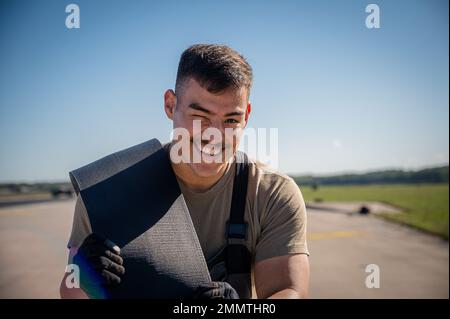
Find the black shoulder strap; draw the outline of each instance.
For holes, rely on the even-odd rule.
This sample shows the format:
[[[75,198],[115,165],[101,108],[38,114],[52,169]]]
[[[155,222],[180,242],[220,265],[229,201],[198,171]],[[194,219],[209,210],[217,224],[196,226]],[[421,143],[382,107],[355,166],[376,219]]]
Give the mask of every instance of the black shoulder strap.
[[[227,245],[225,257],[225,261],[228,274],[249,274],[251,271],[251,254],[243,242],[247,237],[248,225],[245,221],[245,210],[246,202],[249,171],[248,159],[245,153],[237,151],[236,156],[236,170],[233,187],[232,200],[229,220],[227,224],[227,229],[226,233],[227,239]],[[241,295],[244,292],[240,291]],[[249,280],[250,276],[246,279]]]
[[[226,272],[224,275],[221,271],[217,273],[212,274],[212,280],[226,281],[232,285],[236,290],[241,298],[251,298],[251,271],[252,255],[245,244],[245,240],[247,237],[248,225],[245,221],[245,211],[249,173],[249,164],[246,154],[238,151],[236,154],[236,169],[233,186],[232,200],[229,219],[226,226],[226,234],[227,243],[220,253],[208,261],[208,268],[211,272],[215,267],[215,265],[219,265],[224,261]]]
[[[236,153],[236,171],[234,179],[232,198],[229,221],[228,220],[226,232],[227,239],[233,238],[240,239],[246,239],[247,235],[247,228],[248,226],[244,219],[249,171],[248,163],[248,159],[245,153],[238,151]]]

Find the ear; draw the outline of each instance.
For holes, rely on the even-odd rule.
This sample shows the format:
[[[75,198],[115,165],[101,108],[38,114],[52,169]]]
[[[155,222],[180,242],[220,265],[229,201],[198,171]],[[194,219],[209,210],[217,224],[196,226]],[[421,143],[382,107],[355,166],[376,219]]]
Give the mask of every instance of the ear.
[[[247,124],[248,123],[248,119],[251,112],[251,104],[252,103],[248,102],[246,111],[245,116],[245,128]]]
[[[175,94],[173,90],[171,89],[167,89],[164,95],[164,106],[166,114],[169,119],[173,120],[173,117],[176,105],[177,99]]]

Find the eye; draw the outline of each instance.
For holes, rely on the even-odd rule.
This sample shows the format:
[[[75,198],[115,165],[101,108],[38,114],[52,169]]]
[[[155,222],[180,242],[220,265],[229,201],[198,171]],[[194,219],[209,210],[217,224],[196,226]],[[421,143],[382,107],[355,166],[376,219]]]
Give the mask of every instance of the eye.
[[[209,119],[205,116],[197,114],[193,114],[192,117],[193,120],[197,120],[201,121],[202,125],[205,124],[209,123]]]
[[[227,123],[235,124],[240,122],[234,119],[228,119],[224,122]]]

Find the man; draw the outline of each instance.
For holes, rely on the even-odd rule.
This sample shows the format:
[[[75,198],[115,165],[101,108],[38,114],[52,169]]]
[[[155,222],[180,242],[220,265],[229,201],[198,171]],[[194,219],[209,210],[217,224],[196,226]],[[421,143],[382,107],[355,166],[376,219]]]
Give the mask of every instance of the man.
[[[263,298],[303,298],[308,296],[309,276],[309,256],[306,240],[306,211],[304,201],[297,185],[290,177],[275,171],[256,161],[250,159],[245,211],[245,220],[248,224],[247,235],[244,244],[251,253],[254,297]],[[226,129],[241,130],[246,127],[251,111],[249,98],[252,81],[252,70],[245,58],[227,46],[207,44],[192,45],[182,54],[178,69],[175,91],[168,89],[164,95],[164,107],[168,118],[172,120],[174,129],[185,129],[189,134],[189,150],[193,153],[197,150],[207,157],[212,156],[205,146],[213,141],[201,135],[199,144],[194,122],[200,123],[200,133],[211,128],[218,129],[224,136]],[[239,144],[239,135],[230,140],[223,138],[219,147],[220,155],[223,161],[192,161],[172,161],[172,167],[184,196],[206,261],[212,259],[226,244],[225,230],[230,211],[233,182],[236,165],[226,154],[230,154],[232,159]],[[82,200],[78,198],[76,205],[72,232],[69,242],[69,262],[76,261],[78,251],[100,251],[96,263],[106,282],[120,284],[120,277],[125,271],[120,256],[92,238],[89,219]],[[86,298],[86,294],[82,289],[66,288],[65,275],[61,284],[61,297],[66,298]],[[220,282],[215,284],[223,290],[223,296],[237,296],[232,286]],[[177,141],[174,134],[174,140],[164,146],[169,152],[175,147]]]

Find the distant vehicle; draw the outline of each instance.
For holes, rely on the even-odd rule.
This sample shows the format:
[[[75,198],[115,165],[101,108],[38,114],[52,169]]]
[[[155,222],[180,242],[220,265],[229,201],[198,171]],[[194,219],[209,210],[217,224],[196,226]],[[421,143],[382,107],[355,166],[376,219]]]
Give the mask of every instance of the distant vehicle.
[[[62,196],[66,196],[71,197],[73,196],[73,191],[71,188],[67,187],[60,187],[51,190],[51,193],[54,198]]]
[[[370,213],[370,209],[366,206],[364,205],[360,208],[359,213],[359,214],[366,215]]]

